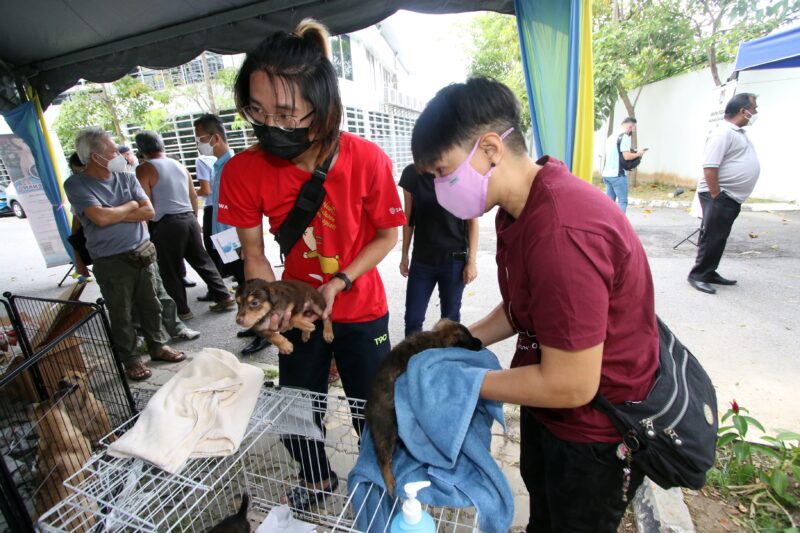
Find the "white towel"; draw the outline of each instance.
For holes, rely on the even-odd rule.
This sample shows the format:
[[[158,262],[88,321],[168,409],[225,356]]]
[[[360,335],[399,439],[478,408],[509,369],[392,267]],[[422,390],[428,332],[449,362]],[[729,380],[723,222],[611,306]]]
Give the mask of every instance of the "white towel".
[[[190,457],[226,456],[235,453],[238,449],[255,406],[264,378],[263,371],[257,367],[242,363],[231,353],[220,349],[204,348],[194,359],[156,392],[140,415],[135,425],[120,438],[109,446],[108,453],[113,456],[141,458],[171,473],[178,473]]]

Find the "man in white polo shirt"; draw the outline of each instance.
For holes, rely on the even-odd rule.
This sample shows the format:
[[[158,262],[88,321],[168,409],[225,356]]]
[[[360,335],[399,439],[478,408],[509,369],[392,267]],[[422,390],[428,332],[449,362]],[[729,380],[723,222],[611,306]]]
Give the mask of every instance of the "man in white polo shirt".
[[[703,213],[703,221],[696,262],[689,274],[688,281],[696,290],[713,295],[717,290],[710,284],[725,285],[735,285],[737,280],[723,278],[717,271],[733,224],[740,212],[741,205],[752,193],[760,173],[760,165],[754,148],[743,127],[752,126],[757,117],[756,95],[749,93],[738,93],[726,105],[724,119],[706,141],[703,163],[703,177],[699,180],[697,190]]]

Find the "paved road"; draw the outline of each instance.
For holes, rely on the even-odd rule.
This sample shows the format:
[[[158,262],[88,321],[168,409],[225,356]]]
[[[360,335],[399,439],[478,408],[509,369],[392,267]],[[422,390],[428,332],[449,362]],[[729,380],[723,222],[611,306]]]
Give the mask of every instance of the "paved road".
[[[657,311],[703,363],[717,386],[721,411],[733,397],[770,429],[781,428],[800,430],[800,324],[797,317],[800,297],[800,212],[759,212],[743,211],[736,224],[720,269],[722,275],[740,280],[738,286],[721,288],[715,296],[698,293],[687,284],[686,275],[694,260],[695,248],[687,242],[674,251],[673,246],[698,226],[686,209],[646,208],[631,206],[629,215],[647,250],[655,282]],[[60,291],[56,286],[67,267],[46,269],[26,220],[3,218],[0,222],[4,255],[0,277],[0,290],[35,296],[55,297]],[[481,317],[499,301],[494,254],[493,217],[486,215],[481,224],[478,279],[466,289],[462,311],[462,322],[469,323]],[[188,291],[196,317],[188,325],[203,332],[201,339],[182,345],[187,350],[213,346],[236,352],[246,343],[234,338],[233,312],[219,315],[204,311],[205,306],[193,300],[205,290],[199,286]],[[398,273],[400,250],[399,244],[380,266],[390,304],[390,337],[396,341],[402,337],[405,281]],[[506,340],[493,348],[506,365],[513,354],[513,343]],[[273,347],[254,359],[261,364],[276,364],[276,354]],[[91,300],[100,296],[95,284],[90,284],[82,299]],[[427,324],[432,326],[439,313],[431,307]]]

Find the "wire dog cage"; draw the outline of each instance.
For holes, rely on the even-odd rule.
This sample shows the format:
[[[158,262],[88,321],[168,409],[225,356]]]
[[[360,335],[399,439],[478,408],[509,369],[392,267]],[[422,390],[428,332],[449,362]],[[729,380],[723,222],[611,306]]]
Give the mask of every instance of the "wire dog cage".
[[[109,341],[109,329],[102,305],[75,301],[65,301],[17,296],[5,292],[0,317],[4,338],[15,342],[0,342],[0,452],[3,460],[0,464],[0,483],[2,487],[0,531],[23,532],[33,531],[33,521],[69,494],[63,484],[64,480],[80,471],[94,449],[101,447],[100,440],[134,413],[133,400]]]
[[[369,512],[354,505],[347,484],[347,475],[358,457],[359,441],[352,423],[363,423],[363,401],[287,388],[275,388],[268,385],[262,390],[238,452],[228,457],[192,459],[179,474],[173,475],[138,459],[121,459],[102,454],[94,456],[85,467],[65,482],[72,494],[40,518],[38,526],[41,531],[75,532],[95,530],[156,532],[171,531],[206,531],[224,518],[237,512],[242,495],[249,494],[250,500],[248,516],[253,525],[259,524],[270,510],[287,502],[286,495],[301,484],[298,463],[291,457],[289,441],[296,441],[295,449],[305,446],[305,457],[313,457],[312,448],[321,443],[332,471],[340,476],[339,486],[305,510],[292,507],[294,518],[315,525],[318,532],[355,532],[358,515]],[[468,532],[479,530],[475,509],[467,510],[427,508],[442,532]],[[118,429],[123,431],[135,424],[135,417]],[[381,491],[381,498],[391,498],[381,489],[373,485],[369,490]],[[392,510],[400,504],[391,497]]]

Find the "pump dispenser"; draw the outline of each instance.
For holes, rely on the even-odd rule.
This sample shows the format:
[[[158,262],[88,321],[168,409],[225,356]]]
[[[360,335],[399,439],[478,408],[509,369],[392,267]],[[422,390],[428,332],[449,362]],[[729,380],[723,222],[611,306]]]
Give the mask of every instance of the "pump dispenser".
[[[431,485],[429,481],[422,481],[404,484],[404,490],[407,498],[402,507],[402,513],[397,515],[392,522],[390,530],[391,533],[432,533],[436,531],[436,527],[432,518],[427,512],[423,511],[420,503],[416,498],[418,491]]]

